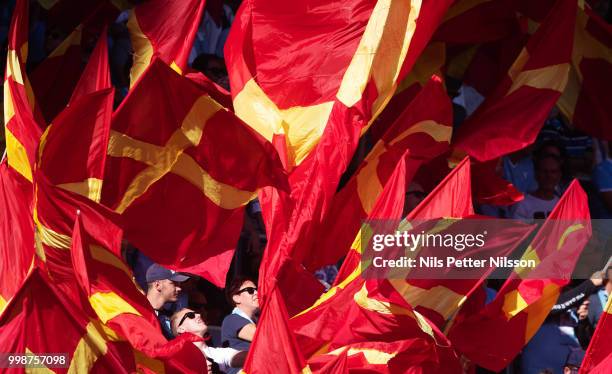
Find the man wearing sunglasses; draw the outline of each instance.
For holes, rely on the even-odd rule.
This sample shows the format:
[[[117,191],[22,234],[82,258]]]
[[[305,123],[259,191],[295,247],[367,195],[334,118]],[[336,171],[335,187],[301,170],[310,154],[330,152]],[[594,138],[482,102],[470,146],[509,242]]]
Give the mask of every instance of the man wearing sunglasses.
[[[231,348],[216,348],[207,346],[206,341],[196,342],[193,343],[203,352],[207,359],[208,369],[208,373],[214,373],[220,371],[225,372],[234,368],[238,368],[242,367],[247,355],[248,351],[241,351]],[[201,315],[190,309],[185,308],[174,314],[171,318],[171,323],[172,331],[175,336],[185,333],[192,333],[203,338],[207,335],[208,327]]]
[[[233,279],[226,291],[227,300],[234,306],[232,313],[224,318],[221,329],[222,343],[223,347],[230,347],[239,350],[248,350],[256,330],[256,321],[259,311],[259,307],[257,289],[255,282],[250,278],[237,276]],[[229,370],[229,374],[235,373],[239,370]]]

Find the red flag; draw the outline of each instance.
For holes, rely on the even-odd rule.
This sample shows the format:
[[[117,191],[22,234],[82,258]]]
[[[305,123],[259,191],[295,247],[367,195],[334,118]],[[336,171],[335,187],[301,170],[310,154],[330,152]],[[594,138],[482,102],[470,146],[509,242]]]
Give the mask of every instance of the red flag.
[[[33,264],[34,256],[34,230],[32,216],[32,184],[3,161],[0,165],[0,314],[4,309],[7,303],[14,296],[25,279]]]
[[[446,339],[428,320],[413,310],[393,288],[389,283],[375,279],[364,279],[360,276],[362,271],[360,262],[347,261],[340,272],[350,273],[326,293],[311,307],[293,318],[290,322],[305,356],[311,357],[327,353],[348,345],[370,341],[393,342],[400,340],[419,338],[424,339],[432,348],[428,354],[428,359],[435,362],[444,349],[435,346],[445,344]],[[402,158],[369,217],[373,219],[379,218],[396,219],[401,218],[405,187],[405,164]],[[350,252],[356,257],[361,257],[362,240],[369,241],[367,232],[358,234]],[[346,270],[350,264],[356,264],[353,269]]]
[[[77,193],[94,201],[100,201],[100,197],[104,172],[112,111],[114,89],[106,89],[76,98],[73,103],[60,113],[54,122],[46,130],[41,142],[39,154],[38,168],[44,172],[52,183],[61,188]],[[80,139],[76,143],[73,139]]]
[[[131,373],[136,371],[135,354],[122,342],[122,338],[98,321],[89,319],[85,311],[75,308],[39,269],[34,269],[0,318],[0,351],[19,355],[55,355],[45,369],[63,373],[74,372],[96,372]],[[1,361],[5,369],[10,363],[5,356]],[[16,367],[21,371],[36,370]]]
[[[531,338],[543,322],[556,301],[562,287],[567,284],[579,255],[591,236],[591,229],[587,198],[577,181],[573,181],[523,255],[522,259],[535,261],[537,266],[533,269],[516,267],[510,278],[505,282],[493,301],[482,308],[475,314],[460,314],[449,332],[449,337],[455,346],[472,361],[480,366],[497,371],[507,366],[516,355]],[[495,334],[490,331],[500,332]]]
[[[31,182],[33,166],[36,160],[35,153],[44,123],[38,124],[33,114],[34,102],[34,96],[25,69],[25,63],[27,59],[28,43],[28,0],[16,0],[9,32],[7,60],[4,85],[4,116],[6,143],[6,152],[8,165],[14,169]]]
[[[181,75],[187,67],[187,61],[203,12],[205,2],[201,0],[186,0],[182,1],[162,0],[153,0],[138,4],[133,10],[127,23],[134,52],[134,57],[130,77],[130,86],[132,87],[152,61],[155,54]]]
[[[504,79],[513,63],[525,45],[529,36],[525,30],[517,29],[514,33],[502,39],[479,45],[474,51],[468,66],[465,69],[463,77],[463,83],[472,87],[483,97],[488,97],[495,89],[497,84]]]
[[[454,3],[445,14],[444,19],[433,36],[433,40],[459,44],[473,44],[486,42],[500,39],[513,33],[517,26],[518,22],[515,12],[515,5],[513,0],[484,1],[464,0],[459,0]]]
[[[108,53],[107,28],[105,27],[99,37],[97,43],[81,76],[74,90],[70,99],[71,104],[78,98],[87,94],[104,89],[112,88],[108,58]]]
[[[337,349],[331,352],[313,357],[308,362],[313,372],[319,374],[329,374],[359,372],[370,372],[394,374],[398,373],[440,374],[444,373],[453,374],[460,372],[458,367],[444,355],[445,350],[438,349],[425,339],[421,338],[413,338],[392,342],[381,342],[373,341],[351,344]]]
[[[197,348],[190,343],[200,338],[192,334],[184,334],[169,342],[164,338],[154,312],[145,296],[133,280],[133,276],[127,265],[116,254],[120,252],[122,233],[118,226],[102,217],[88,217],[97,213],[94,208],[77,214],[72,236],[71,257],[78,284],[89,301],[91,307],[101,322],[127,340],[133,348],[153,359],[161,359],[168,365],[181,372],[194,372],[188,368],[200,368],[195,372],[201,372],[202,368],[206,367],[205,358]],[[183,362],[173,359],[182,349],[190,353],[182,358]],[[96,225],[85,225],[87,221],[91,222],[98,221]]]
[[[558,106],[567,118],[579,129],[593,136],[612,141],[612,132],[609,128],[612,118],[612,109],[609,104],[612,98],[608,89],[612,83],[612,27],[591,10],[587,8],[583,9],[579,8],[577,16],[570,72],[567,86],[558,102]]]
[[[270,193],[260,195],[263,213],[270,235],[260,272],[260,299],[265,304],[266,291],[272,288],[272,282],[285,264],[292,261],[299,263],[312,248],[311,238],[318,235],[321,222],[328,210],[341,174],[345,170],[356,147],[360,133],[382,110],[425,46],[448,4],[411,2],[410,6],[397,2],[372,4],[357,0],[342,4],[250,1],[243,3],[226,44],[226,56],[236,114],[275,145],[290,175],[291,195],[284,201]]]
[[[481,163],[475,163],[473,166],[472,184],[474,199],[480,204],[490,204],[500,206],[506,206],[514,204],[523,199],[523,194],[516,189],[512,184],[501,177],[496,170],[499,159]]]
[[[270,185],[286,189],[286,177],[273,147],[186,78],[177,74],[160,60],[155,59],[113,116],[107,163],[101,202],[123,216],[125,235],[130,242],[155,261],[166,266],[203,276],[222,287],[242,225],[244,206],[255,197],[258,188]]]
[[[495,90],[466,122],[462,124],[453,141],[456,147],[480,161],[490,160],[522,148],[534,141],[538,132],[567,83],[576,13],[576,0],[559,0],[536,32],[530,39],[508,71],[508,75],[498,85]]]
[[[609,343],[609,338],[612,333],[612,298],[609,298],[607,305],[597,324],[597,326],[588,348],[584,359],[580,368],[580,373],[600,374],[609,373],[612,369],[612,347]]]
[[[89,204],[90,199],[55,186],[48,180],[40,169],[35,177],[36,193],[35,198],[34,219],[37,241],[37,248],[38,264],[46,273],[57,289],[61,291],[70,302],[86,311],[87,302],[80,295],[76,286],[76,279],[72,264],[70,249],[72,238],[72,231],[77,210],[87,211],[85,218],[95,220],[87,223],[93,226],[104,226],[108,220],[119,221],[120,217],[110,211],[97,208]],[[114,248],[112,243],[103,243],[106,248]]]
[[[307,366],[289,326],[287,313],[280,293],[277,289],[273,289],[268,302],[262,312],[251,347],[244,366],[243,371],[248,374],[277,372],[280,373],[310,373],[310,369]]]
[[[83,34],[83,25],[79,25],[76,29],[72,31],[60,45],[54,50],[32,71],[31,76],[32,87],[40,105],[40,109],[46,121],[50,123],[56,116],[66,105],[76,85],[82,70],[83,51],[81,46]]]
[[[87,20],[93,31],[99,33],[106,24],[116,19],[120,11],[128,9],[133,6],[129,0],[39,0],[40,5],[46,9],[47,30],[52,30],[57,29],[62,31],[67,34],[73,31],[83,20]]]
[[[442,68],[445,62],[445,48],[444,43],[438,42],[430,42],[423,51],[416,61],[413,68],[398,86],[393,96],[387,105],[373,123],[369,130],[368,140],[373,144],[377,143],[384,134],[396,121],[413,100],[427,84],[431,80],[432,76],[442,76]]]
[[[233,105],[230,93],[225,89],[218,85],[203,74],[203,73],[195,71],[188,71],[185,76],[198,85],[202,89],[208,93],[212,98],[224,107],[233,112]]]
[[[450,102],[439,77],[433,76],[429,82],[402,113],[374,147],[353,177],[334,198],[328,213],[322,223],[325,230],[319,237],[314,238],[316,251],[310,252],[310,256],[305,259],[304,264],[312,271],[324,265],[334,263],[344,255],[358,232],[363,219],[367,218],[399,159],[406,157],[406,183],[409,184],[417,169],[424,163],[447,150],[452,131],[452,110]]]
[[[380,283],[386,283],[388,288],[399,294],[406,303],[425,316],[442,329],[450,318],[461,306],[465,297],[473,292],[487,275],[486,270],[479,274],[473,274],[472,279],[435,279],[415,276],[411,273],[407,273],[406,279],[397,279],[381,280]],[[464,225],[470,222],[465,220],[448,221],[448,217],[459,218],[475,218],[472,205],[470,183],[470,160],[466,158],[406,217],[406,221],[410,223],[415,220],[430,220],[446,218],[438,223],[448,227],[441,232],[455,230],[465,233]],[[527,235],[530,230],[510,230],[506,233],[500,233],[494,238],[487,239],[487,246],[482,250],[499,254],[510,251],[513,247],[508,243],[515,243],[518,237]],[[433,255],[427,249],[414,254],[425,257]],[[433,229],[439,230],[440,225],[436,224]],[[470,255],[476,257],[477,253],[470,251]],[[435,257],[441,253],[433,253]],[[430,250],[440,251],[440,248]]]

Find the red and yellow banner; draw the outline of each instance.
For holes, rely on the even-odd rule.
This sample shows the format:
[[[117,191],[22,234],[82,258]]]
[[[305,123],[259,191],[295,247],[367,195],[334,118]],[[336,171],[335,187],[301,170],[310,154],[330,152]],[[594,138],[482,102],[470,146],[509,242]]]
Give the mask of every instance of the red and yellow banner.
[[[426,346],[426,356],[404,367],[420,367],[425,361],[433,364],[430,368],[440,369],[447,366],[450,371],[457,368],[458,362],[454,354],[446,349],[448,343],[442,333],[426,318],[414,310],[394,288],[387,281],[374,279],[364,280],[361,276],[362,268],[359,260],[362,248],[362,241],[369,241],[367,232],[360,232],[353,243],[349,256],[357,259],[357,261],[347,259],[340,272],[348,275],[339,275],[340,280],[311,307],[291,319],[290,323],[305,356],[314,363],[320,360],[327,362],[329,358],[317,358],[321,355],[332,355],[341,353],[343,347],[369,342],[396,343],[405,340],[419,341]],[[405,162],[402,158],[377,202],[369,218],[384,217],[394,219],[401,218],[406,180],[405,175]],[[393,356],[374,343],[370,350],[373,364],[387,365]],[[440,363],[442,357],[451,357],[444,364]],[[464,168],[459,167],[456,173],[460,173]],[[457,199],[458,204],[462,205],[461,199]],[[406,352],[411,351],[408,344]],[[355,354],[349,350],[349,355]]]
[[[46,57],[31,73],[31,83],[41,111],[47,123],[51,123],[54,119],[66,106],[78,81],[83,69],[83,52],[82,43],[84,35],[83,25],[81,23],[77,28],[72,31],[61,44]]]
[[[53,283],[40,269],[35,269],[28,277],[19,291],[0,318],[0,351],[19,355],[56,355],[50,359],[57,365],[43,365],[38,368],[20,368],[14,369],[26,373],[32,370],[60,373],[109,373],[132,373],[136,371],[136,357],[131,348],[124,343],[123,338],[97,320],[89,318],[87,314],[67,300],[61,291],[54,287]],[[64,352],[67,356],[58,356]]]
[[[27,59],[28,45],[28,0],[16,0],[9,32],[7,59],[4,86],[4,117],[6,144],[6,153],[9,166],[13,168],[32,183],[32,172],[34,168],[36,150],[44,123],[37,123],[34,114],[34,96],[25,69],[25,63]]]
[[[536,261],[537,266],[533,269],[527,268],[515,268],[511,276],[504,284],[493,301],[485,306],[481,305],[476,313],[467,312],[458,316],[448,335],[457,349],[477,365],[496,371],[500,370],[507,366],[533,336],[544,321],[559,296],[561,288],[567,284],[579,255],[591,236],[590,220],[587,197],[578,182],[574,180],[524,253],[522,259]],[[556,279],[550,279],[554,273]],[[491,330],[499,333],[490,334]]]
[[[203,276],[222,287],[242,225],[244,206],[255,197],[258,188],[271,185],[286,190],[286,177],[274,148],[267,142],[185,77],[180,76],[160,60],[156,58],[113,116],[101,202],[123,216],[126,238],[153,260],[167,266]]]
[[[273,289],[269,300],[258,321],[256,332],[243,368],[243,372],[249,374],[278,372],[281,373],[301,373],[305,374],[311,372],[300,352],[300,346],[298,345],[289,325],[287,311],[283,302],[281,293],[277,289]]]
[[[423,50],[450,2],[436,3],[388,0],[373,3],[359,0],[330,4],[326,2],[267,2],[252,0],[243,3],[228,38],[225,53],[236,114],[275,146],[290,176],[291,196],[275,196],[273,191],[260,195],[264,219],[268,223],[269,243],[260,269],[260,296],[264,302],[269,285],[288,261],[300,262],[312,248],[311,238],[319,234],[319,227],[329,208],[339,180],[357,146],[359,138],[386,105]]]
[[[360,167],[346,185],[336,195],[332,201],[329,211],[323,222],[320,235],[314,238],[316,251],[312,251],[304,261],[304,266],[313,271],[325,265],[334,263],[344,255],[358,232],[363,219],[367,218],[401,157],[405,157],[407,185],[409,184],[417,170],[421,165],[448,150],[452,131],[452,107],[440,78],[434,75],[426,85],[416,96],[372,149]]]
[[[201,0],[185,0],[181,1],[165,0],[151,0],[137,5],[132,11],[128,23],[132,45],[134,50],[132,67],[130,74],[130,86],[133,87],[139,78],[151,63],[155,55],[182,75],[187,67],[187,62],[198,27],[202,18],[205,1]]]
[[[194,372],[193,368],[206,367],[205,358],[191,342],[201,339],[194,334],[184,334],[169,342],[163,336],[156,316],[144,294],[133,280],[133,275],[127,264],[116,255],[120,250],[122,235],[121,229],[112,222],[101,217],[91,217],[98,213],[93,209],[83,211],[77,214],[74,226],[70,251],[74,270],[78,285],[88,300],[96,316],[103,324],[127,340],[134,349],[152,360],[160,359],[169,366],[180,372]],[[173,358],[184,350],[180,361]],[[96,225],[86,224],[96,222]],[[194,371],[201,372],[201,368]]]
[[[522,50],[508,71],[507,75],[481,105],[458,130],[453,140],[455,147],[480,161],[490,160],[520,149],[533,142],[552,108],[567,85],[576,15],[576,0],[558,0],[544,21]]]
[[[70,101],[71,105],[77,98],[100,90],[112,88],[110,73],[110,68],[108,59],[108,43],[107,28],[104,28],[98,39],[95,47],[89,58],[89,60],[83,71],[79,80],[74,90],[71,94]]]
[[[591,10],[586,7],[578,9],[568,83],[557,105],[566,117],[579,129],[590,135],[607,140],[612,140],[612,130],[610,130],[610,124],[612,120],[612,109],[609,104],[610,100],[610,94],[608,88],[612,83],[612,27]]]

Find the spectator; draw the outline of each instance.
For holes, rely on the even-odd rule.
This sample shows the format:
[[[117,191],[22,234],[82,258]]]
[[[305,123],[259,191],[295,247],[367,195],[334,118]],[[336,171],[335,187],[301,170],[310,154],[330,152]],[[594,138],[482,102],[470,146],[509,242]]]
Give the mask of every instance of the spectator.
[[[190,65],[196,57],[202,53],[214,55],[220,57],[224,57],[224,48],[225,42],[228,36],[231,25],[234,19],[234,12],[230,6],[219,1],[207,1],[206,3],[204,15],[196,33],[192,49],[188,60]]]
[[[237,276],[232,281],[227,291],[227,296],[228,300],[234,307],[232,313],[223,320],[221,329],[222,339],[222,346],[229,347],[239,350],[248,350],[256,330],[256,317],[259,312],[259,305],[258,301],[257,288],[254,282],[249,278]],[[228,373],[233,374],[239,371],[232,369]]]
[[[578,373],[583,360],[586,353],[581,349],[576,349],[571,352],[568,356],[563,370],[563,374],[576,374]]]
[[[594,273],[590,279],[586,280],[575,287],[562,293],[543,324],[525,347],[521,358],[522,372],[526,374],[534,374],[545,368],[552,369],[555,374],[563,371],[566,357],[574,350],[580,348],[579,340],[574,333],[577,321],[572,308],[580,303],[594,293],[601,284],[601,277],[600,273]]]
[[[535,179],[535,175],[533,161],[531,154],[532,146],[528,146],[510,155],[503,157],[503,178],[512,183],[516,189],[523,193],[527,193],[537,189],[537,183]]]
[[[201,72],[212,81],[226,90],[230,90],[229,83],[228,73],[223,59],[215,55],[209,54],[201,54],[193,61],[192,66],[195,69]]]
[[[588,300],[584,301],[578,310],[578,314],[579,322],[575,329],[575,333],[582,347],[586,349],[589,343],[610,296],[612,292],[612,267],[609,260],[607,265],[607,269],[604,275],[603,286],[595,293],[590,296]]]
[[[177,301],[181,289],[179,283],[190,278],[165,268],[157,264],[152,264],[146,272],[147,290],[146,297],[155,311],[161,326],[164,335],[167,339],[171,339],[175,336],[172,333],[170,323],[168,316],[161,312],[163,305],[167,302],[173,302]]]
[[[238,368],[242,367],[247,355],[247,351],[241,351],[231,348],[216,348],[207,346],[206,340],[194,343],[203,353],[207,359],[209,373],[221,372],[225,372],[233,368]],[[172,333],[176,336],[185,333],[191,333],[204,338],[208,332],[208,326],[201,314],[186,308],[175,313],[171,318],[171,323]]]
[[[606,157],[597,165],[593,171],[592,181],[598,191],[603,204],[601,218],[612,218],[612,146],[608,145],[608,149]]]
[[[402,215],[403,218],[411,211],[415,208],[424,200],[427,195],[423,188],[420,184],[416,182],[412,182],[409,186],[407,191],[405,195],[404,205]]]
[[[549,215],[559,200],[556,190],[561,180],[562,173],[561,170],[561,161],[559,157],[549,154],[545,154],[536,159],[535,168],[536,179],[538,183],[538,189],[532,193],[526,194],[524,199],[515,205],[512,209],[512,217],[516,219],[544,219]]]

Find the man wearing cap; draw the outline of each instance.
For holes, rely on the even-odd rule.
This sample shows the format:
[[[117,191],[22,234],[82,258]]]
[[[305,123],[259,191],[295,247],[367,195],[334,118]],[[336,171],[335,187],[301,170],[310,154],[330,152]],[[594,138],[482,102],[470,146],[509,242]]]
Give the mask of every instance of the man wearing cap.
[[[168,340],[173,338],[169,317],[159,311],[166,302],[176,302],[181,289],[179,283],[189,279],[189,277],[165,268],[157,264],[153,264],[148,268],[146,273],[147,289],[146,297],[155,311],[161,326],[164,335]]]
[[[585,351],[581,349],[573,349],[569,354],[566,360],[563,370],[563,374],[577,374],[580,370],[581,365],[585,355]]]

